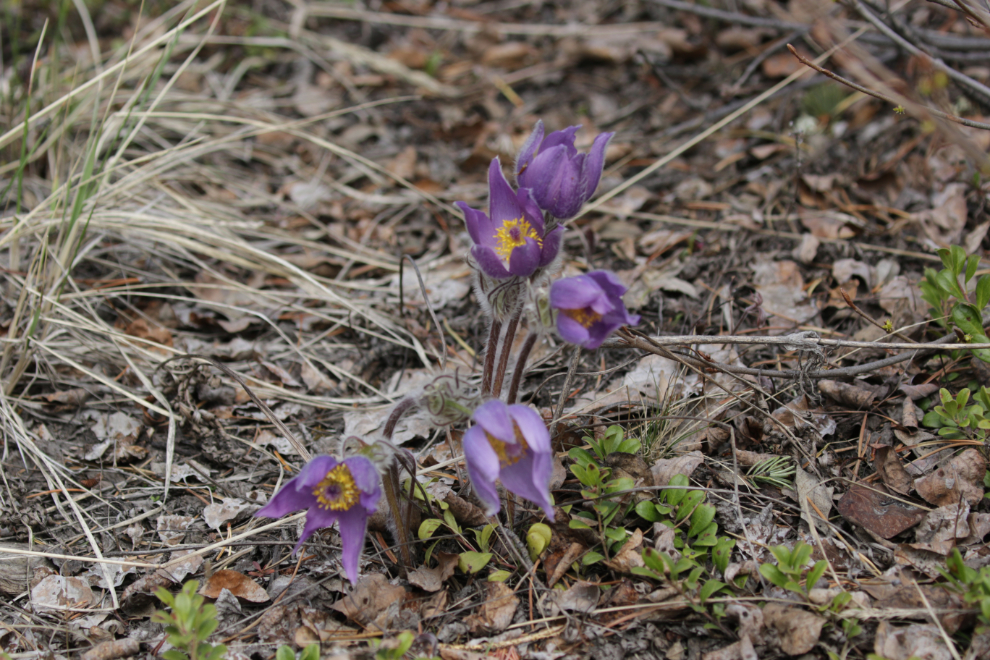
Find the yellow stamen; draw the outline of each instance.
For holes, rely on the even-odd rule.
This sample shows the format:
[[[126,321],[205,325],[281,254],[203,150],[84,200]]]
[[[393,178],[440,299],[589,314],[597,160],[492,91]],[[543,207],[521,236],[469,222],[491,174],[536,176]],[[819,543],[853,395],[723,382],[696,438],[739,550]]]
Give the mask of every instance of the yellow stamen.
[[[328,472],[324,478],[314,487],[313,493],[317,498],[320,507],[326,509],[334,511],[350,510],[358,501],[360,496],[360,492],[347,465],[341,463]]]
[[[496,231],[496,237],[498,244],[495,250],[498,255],[505,260],[509,259],[513,250],[525,244],[527,238],[532,238],[542,247],[542,239],[531,225],[523,218],[503,221],[502,227]]]
[[[509,445],[486,432],[485,434],[492,448],[498,456],[501,468],[513,465],[529,452],[529,447],[517,424],[513,423],[516,443],[513,447],[513,452],[510,454],[508,450]]]
[[[603,318],[602,315],[595,312],[589,308],[582,308],[578,309],[562,309],[561,312],[573,319],[586,328],[589,328]]]

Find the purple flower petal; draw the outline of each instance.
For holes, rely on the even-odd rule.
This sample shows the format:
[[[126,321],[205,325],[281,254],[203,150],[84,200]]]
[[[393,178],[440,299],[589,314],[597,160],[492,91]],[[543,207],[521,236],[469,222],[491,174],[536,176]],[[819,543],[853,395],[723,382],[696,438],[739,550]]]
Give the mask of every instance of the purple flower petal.
[[[552,463],[548,453],[532,453],[527,454],[515,463],[501,469],[500,478],[504,487],[511,492],[536,504],[544,511],[549,520],[553,521],[553,510],[549,495],[549,483],[552,473]]]
[[[312,459],[303,468],[298,476],[293,481],[297,490],[311,489],[317,485],[331,470],[337,466],[338,462],[333,456],[320,455]]]
[[[360,505],[370,512],[374,512],[377,507],[378,501],[381,496],[380,475],[371,460],[363,456],[356,456],[344,460],[361,494],[360,499]]]
[[[582,127],[579,125],[575,125],[560,131],[553,132],[546,136],[539,148],[540,154],[557,146],[564,146],[567,151],[568,156],[575,156],[577,153],[574,143],[577,131]]]
[[[465,432],[463,439],[464,452],[470,479],[475,491],[479,498],[486,506],[486,515],[493,515],[500,510],[500,502],[495,482],[499,474],[499,459],[486,437],[484,428],[480,425],[472,427]]]
[[[559,279],[551,284],[550,295],[550,306],[556,309],[584,309],[605,296],[605,294],[594,281],[590,281],[584,276]]]
[[[582,165],[582,177],[585,196],[585,202],[593,195],[599,184],[604,166],[606,148],[610,139],[614,136],[613,132],[599,134],[595,139],[587,158]]]
[[[523,217],[523,210],[516,193],[509,184],[501,170],[499,159],[497,157],[492,160],[489,170],[489,186],[490,192],[489,211],[493,226],[497,230],[505,220],[519,219]]]
[[[507,406],[509,415],[518,427],[529,448],[534,452],[547,453],[551,452],[551,446],[549,432],[545,423],[539,413],[527,406],[519,404]]]
[[[279,518],[292,512],[309,508],[315,504],[316,498],[310,490],[297,490],[294,478],[274,495],[268,503],[254,514],[257,517]]]
[[[513,276],[502,261],[491,248],[479,245],[472,246],[471,253],[477,263],[479,268],[488,276],[495,279],[506,279]]]
[[[349,510],[340,512],[337,516],[342,548],[341,561],[345,574],[352,585],[357,583],[360,556],[364,546],[368,515],[362,507],[355,507]]]
[[[488,215],[481,211],[472,208],[464,202],[455,202],[456,206],[461,209],[464,215],[466,226],[473,241],[477,244],[493,248],[497,244],[495,238],[495,231],[492,227],[492,223]]]
[[[539,265],[541,268],[549,265],[556,259],[561,246],[564,229],[562,226],[557,226],[550,232],[545,235]]]
[[[563,340],[569,343],[586,348],[590,338],[589,330],[575,320],[563,313],[557,316],[557,330]]]
[[[544,132],[544,128],[542,120],[538,120],[533,131],[521,147],[515,166],[515,172],[517,176],[529,165],[543,140]]]
[[[307,539],[319,529],[331,526],[337,519],[339,512],[332,511],[316,507],[311,507],[307,513],[305,526],[299,540],[293,550],[293,555],[297,553]]]
[[[626,293],[627,289],[621,282],[616,274],[610,271],[599,270],[587,273],[586,276],[595,282],[607,295],[620,297]]]
[[[533,274],[539,266],[541,255],[541,249],[539,243],[535,240],[531,238],[527,238],[525,244],[513,249],[510,258],[509,269],[509,273],[514,276],[521,277],[528,277]]]
[[[484,431],[505,443],[515,444],[515,433],[512,423],[509,408],[502,400],[494,399],[479,406],[473,413],[473,419]]]

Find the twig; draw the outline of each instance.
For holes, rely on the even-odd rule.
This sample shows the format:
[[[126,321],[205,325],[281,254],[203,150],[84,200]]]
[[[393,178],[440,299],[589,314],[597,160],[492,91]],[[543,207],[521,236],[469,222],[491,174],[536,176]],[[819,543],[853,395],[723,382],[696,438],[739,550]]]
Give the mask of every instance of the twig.
[[[860,85],[814,63],[801,55],[792,45],[788,44],[787,48],[801,63],[830,78],[860,92],[891,104],[897,107],[901,107],[901,103],[895,99]],[[990,131],[990,124],[976,121],[952,115],[930,107],[917,104],[925,111],[933,115],[966,126]]]

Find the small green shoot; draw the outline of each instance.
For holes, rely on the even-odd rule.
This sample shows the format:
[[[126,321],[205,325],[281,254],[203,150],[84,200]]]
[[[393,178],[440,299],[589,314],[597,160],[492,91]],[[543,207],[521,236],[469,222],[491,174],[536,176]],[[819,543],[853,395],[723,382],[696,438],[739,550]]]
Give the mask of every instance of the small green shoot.
[[[799,540],[791,551],[785,546],[778,546],[769,548],[777,561],[777,566],[767,563],[761,564],[759,568],[761,574],[773,584],[781,588],[794,592],[807,598],[810,590],[823,575],[828,565],[825,560],[820,560],[809,570],[805,569],[812,553],[812,547]],[[804,575],[804,586],[800,585]]]
[[[170,613],[159,610],[152,617],[153,622],[164,624],[169,643],[174,647],[161,655],[166,660],[220,660],[227,652],[226,646],[221,644],[214,646],[206,641],[218,625],[215,606],[211,604],[204,604],[204,597],[197,594],[199,583],[195,580],[190,580],[184,584],[181,590],[174,596],[162,587],[155,594],[166,605],[173,609]]]

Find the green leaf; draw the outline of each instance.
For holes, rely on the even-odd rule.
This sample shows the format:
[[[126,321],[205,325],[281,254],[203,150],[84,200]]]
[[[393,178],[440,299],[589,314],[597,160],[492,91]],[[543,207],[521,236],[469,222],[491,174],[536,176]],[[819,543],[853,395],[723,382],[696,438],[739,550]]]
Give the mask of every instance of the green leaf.
[[[635,510],[638,515],[649,522],[659,522],[663,518],[652,501],[644,500],[637,503],[635,507]]]
[[[167,651],[162,654],[162,658],[165,660],[189,660],[188,656],[184,653],[174,648]]]
[[[702,587],[699,592],[699,599],[702,604],[704,604],[706,600],[714,594],[728,586],[724,583],[714,579],[712,580],[708,580]]]
[[[764,563],[759,566],[759,569],[761,575],[775,585],[782,588],[788,582],[788,578],[774,565],[768,563]]]
[[[688,477],[682,474],[678,474],[673,476],[670,480],[668,485],[675,488],[663,489],[663,498],[665,502],[673,506],[677,506],[688,491],[683,488],[689,485]]]
[[[492,553],[483,553],[468,551],[459,554],[458,567],[461,571],[472,574],[477,572],[490,562],[492,557]]]
[[[636,438],[627,438],[619,444],[615,451],[617,452],[634,454],[639,452],[642,446],[642,444],[640,440]]]
[[[423,521],[420,526],[418,532],[418,536],[421,541],[424,541],[430,538],[440,526],[444,524],[442,520],[434,518],[430,518]]]
[[[582,557],[581,561],[582,565],[586,566],[594,564],[605,559],[603,555],[597,552],[589,551]]]
[[[813,548],[801,541],[798,541],[795,545],[792,551],[790,565],[795,571],[800,572],[808,562],[813,551]]]
[[[936,275],[936,280],[939,286],[953,295],[960,301],[965,301],[965,295],[960,287],[957,279],[950,272],[943,270]]]
[[[570,529],[592,529],[590,525],[576,518],[571,518],[568,524]]]
[[[675,520],[679,521],[692,514],[700,504],[704,501],[705,495],[704,491],[695,490],[687,491],[677,510]]]
[[[716,545],[718,539],[717,535],[718,529],[717,523],[712,522],[703,530],[694,541],[692,545],[700,547],[710,547]]]
[[[697,587],[698,580],[703,572],[703,568],[699,566],[695,566],[690,572],[688,576],[684,579],[684,583],[688,588],[693,589]]]
[[[634,566],[629,569],[630,573],[659,581],[663,579],[663,575],[649,568],[637,566]]]
[[[308,644],[299,655],[299,660],[320,660],[321,656],[321,649],[320,644],[316,643]]]
[[[691,521],[687,536],[696,536],[706,529],[714,518],[716,511],[714,506],[707,504],[700,504],[691,516]]]
[[[735,544],[735,540],[727,537],[719,537],[712,551],[712,560],[715,565],[724,576],[724,574],[729,564],[731,556],[731,552]]]
[[[488,579],[489,582],[505,582],[511,575],[510,571],[502,570],[496,570],[489,574]]]
[[[276,653],[275,660],[296,660],[295,653],[292,648],[287,645],[282,645],[277,649]]]
[[[531,560],[534,561],[539,557],[549,544],[552,536],[551,528],[543,523],[536,523],[531,526],[526,536],[527,546]]]
[[[459,534],[461,530],[454,516],[452,511],[448,509],[443,512],[443,518],[445,523],[450,529]]]
[[[568,456],[577,464],[583,467],[595,461],[593,457],[586,449],[574,447],[568,451]]]
[[[615,542],[624,542],[628,537],[628,533],[626,529],[622,528],[609,528],[605,530],[604,535],[611,540]]]
[[[806,589],[810,591],[822,576],[827,568],[827,562],[824,560],[819,560],[807,574],[806,583]]]
[[[985,309],[990,301],[990,274],[984,274],[978,279],[976,289],[976,307],[980,310]]]
[[[933,410],[926,413],[923,418],[922,421],[923,426],[930,428],[938,428],[942,426],[942,417],[934,410]]]
[[[975,274],[978,268],[980,261],[979,257],[976,255],[971,255],[967,262],[965,274],[965,282],[969,282]]]
[[[666,573],[665,568],[664,558],[662,554],[651,548],[647,548],[642,552],[642,557],[646,566],[658,573],[662,574]]]
[[[963,272],[966,260],[966,254],[964,249],[960,246],[956,245],[951,245],[950,249],[953,273],[958,277]]]
[[[789,590],[793,592],[801,594],[803,591],[801,585],[796,582],[788,580],[783,586],[784,589]]]

